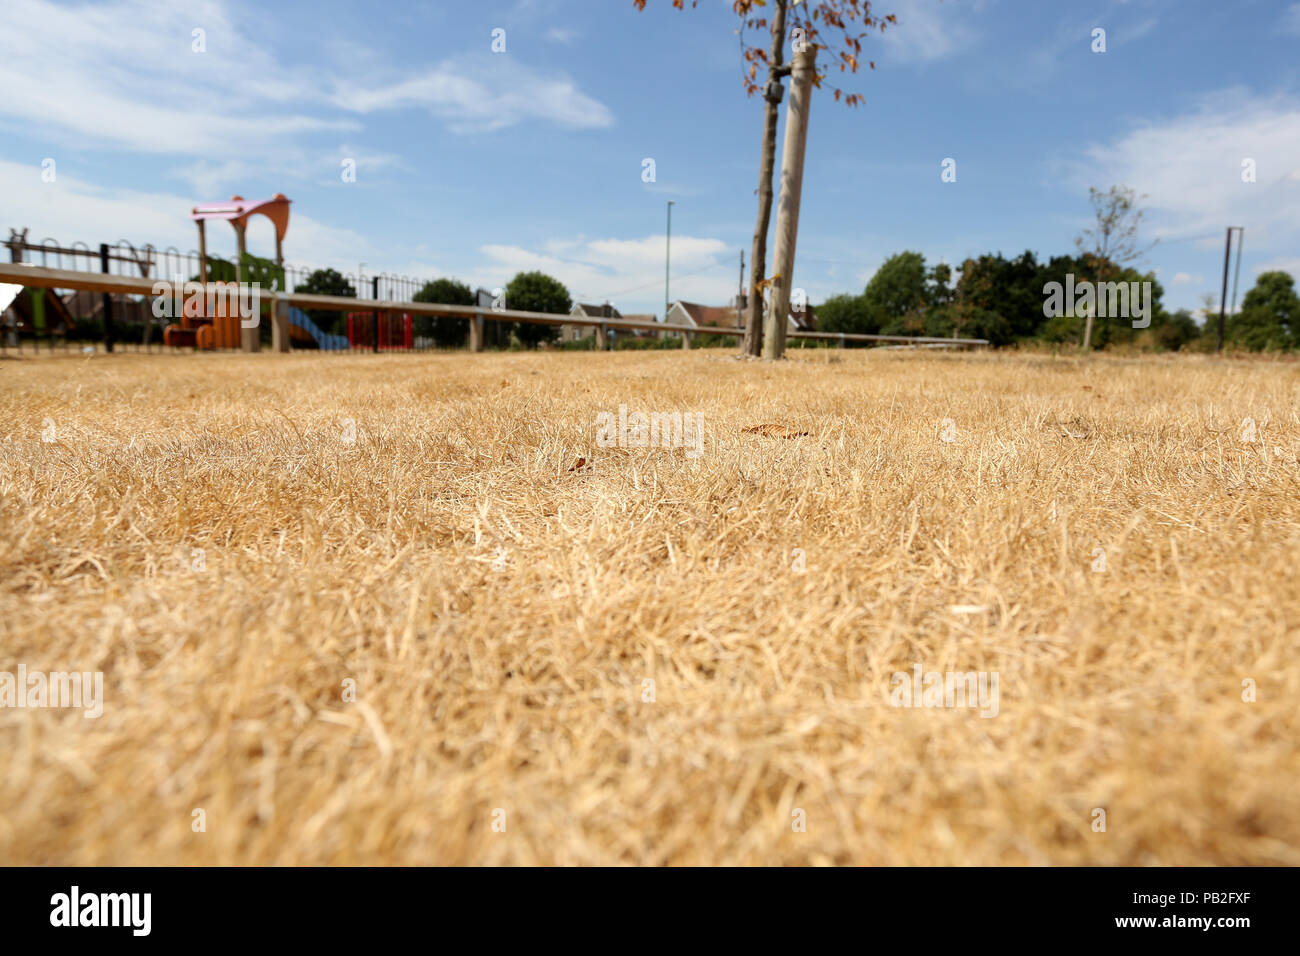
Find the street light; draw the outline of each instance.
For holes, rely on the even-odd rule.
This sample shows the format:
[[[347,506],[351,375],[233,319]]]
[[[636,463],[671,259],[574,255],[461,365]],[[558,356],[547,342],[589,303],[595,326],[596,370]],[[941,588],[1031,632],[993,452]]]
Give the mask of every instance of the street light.
[[[669,293],[670,283],[670,253],[671,231],[671,208],[676,203],[670,199],[667,203],[666,253],[665,284],[665,303],[664,322],[667,323],[670,304],[670,297]]]

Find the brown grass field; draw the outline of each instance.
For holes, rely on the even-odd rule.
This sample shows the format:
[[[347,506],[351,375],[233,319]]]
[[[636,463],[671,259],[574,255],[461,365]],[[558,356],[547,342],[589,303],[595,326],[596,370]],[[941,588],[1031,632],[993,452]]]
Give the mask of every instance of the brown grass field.
[[[806,351],[777,366],[695,352],[370,355],[29,356],[0,363],[0,671],[103,671],[103,716],[90,720],[74,709],[0,708],[0,864],[1300,864],[1300,575],[1300,365],[1268,360]],[[594,421],[624,403],[630,410],[702,413],[703,452],[599,447]],[[891,674],[925,670],[998,672],[999,710],[891,707]],[[773,423],[807,435],[780,438],[741,429]]]

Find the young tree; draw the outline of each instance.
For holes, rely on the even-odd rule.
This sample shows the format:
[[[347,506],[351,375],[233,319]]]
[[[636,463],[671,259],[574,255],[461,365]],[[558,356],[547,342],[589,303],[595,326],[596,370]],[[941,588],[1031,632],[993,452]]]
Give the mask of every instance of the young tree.
[[[834,63],[841,73],[857,73],[862,41],[874,28],[882,31],[897,20],[893,14],[879,17],[872,14],[872,0],[772,0],[771,18],[756,15],[767,5],[766,0],[733,0],[732,7],[741,24],[737,30],[744,65],[743,82],[747,96],[761,92],[765,103],[758,189],[759,205],[751,255],[751,268],[742,352],[757,358],[761,353],[767,243],[773,198],[773,176],[779,104],[785,92],[781,81],[792,72],[784,57],[786,39],[834,54],[830,57],[821,57],[812,83],[820,89],[827,76],[828,63]],[[864,102],[861,94],[847,92],[830,83],[835,100],[851,107]],[[767,51],[749,38],[768,33]],[[759,87],[759,69],[766,67],[766,81]],[[637,10],[643,10],[647,0],[632,0]],[[685,0],[672,0],[675,8],[684,10]]]
[[[566,287],[557,280],[539,271],[516,274],[505,290],[505,302],[507,309],[513,310],[560,314],[568,314],[572,306],[570,295]],[[530,348],[535,348],[541,341],[550,341],[558,337],[558,327],[527,322],[516,323],[514,331],[519,340]]]
[[[1089,187],[1089,200],[1094,212],[1095,224],[1076,239],[1076,245],[1089,270],[1089,278],[1094,282],[1108,281],[1112,273],[1140,261],[1154,244],[1143,247],[1138,242],[1138,232],[1144,214],[1138,205],[1140,198],[1133,189],[1119,185],[1112,185],[1106,193],[1093,187]],[[1091,309],[1085,319],[1083,346],[1085,352],[1090,349],[1093,329],[1093,317]]]

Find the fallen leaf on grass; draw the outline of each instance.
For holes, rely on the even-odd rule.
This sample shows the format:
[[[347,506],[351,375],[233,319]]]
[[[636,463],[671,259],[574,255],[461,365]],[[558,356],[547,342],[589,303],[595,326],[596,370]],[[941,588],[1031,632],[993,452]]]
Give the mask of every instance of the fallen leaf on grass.
[[[568,470],[570,472],[576,471],[587,467],[589,463],[586,458],[578,457],[575,462]]]
[[[1074,416],[1068,421],[1064,422],[1057,419],[1044,423],[1043,427],[1049,429],[1055,429],[1060,436],[1076,439],[1086,439],[1092,436],[1092,428],[1086,420],[1078,416]]]
[[[742,428],[742,432],[758,434],[768,437],[776,437],[789,439],[810,435],[805,431],[795,431],[783,425],[771,423],[766,423]]]

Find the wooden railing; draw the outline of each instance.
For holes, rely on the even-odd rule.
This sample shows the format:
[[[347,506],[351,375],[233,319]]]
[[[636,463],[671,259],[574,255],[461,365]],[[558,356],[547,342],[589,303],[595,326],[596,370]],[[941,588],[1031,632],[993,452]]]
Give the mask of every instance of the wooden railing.
[[[483,323],[487,320],[590,327],[595,329],[598,349],[606,346],[608,330],[644,330],[682,333],[683,347],[689,348],[692,335],[743,335],[743,329],[722,327],[690,326],[660,322],[531,312],[518,310],[320,295],[259,290],[261,299],[272,302],[272,351],[289,352],[289,308],[364,312],[401,312],[410,314],[470,319],[470,350],[483,350]],[[127,295],[175,295],[171,281],[47,268],[21,263],[0,263],[0,283],[12,283],[30,287],[65,289]],[[888,342],[912,345],[988,346],[988,339],[898,336],[806,331],[788,332],[788,338],[833,341],[843,346],[849,342]],[[245,348],[252,351],[258,347],[255,336],[245,337]],[[187,289],[194,290],[198,283],[186,283]]]

